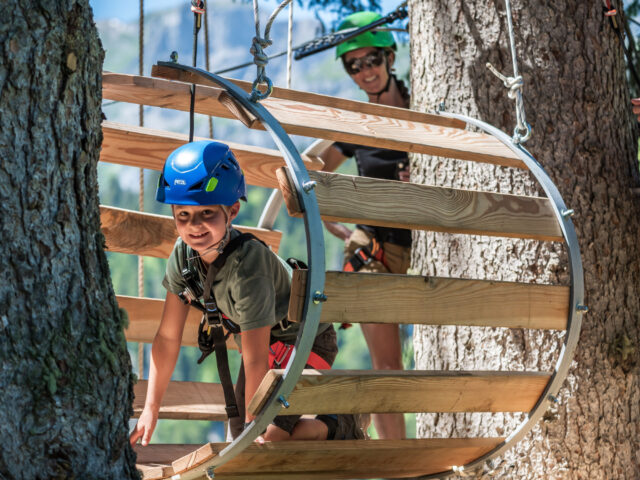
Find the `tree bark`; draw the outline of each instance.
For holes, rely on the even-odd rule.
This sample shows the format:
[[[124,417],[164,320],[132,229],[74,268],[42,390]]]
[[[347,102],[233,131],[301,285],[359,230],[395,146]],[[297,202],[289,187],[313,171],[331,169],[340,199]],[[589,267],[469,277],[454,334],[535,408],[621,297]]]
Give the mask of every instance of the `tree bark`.
[[[524,96],[527,119],[534,129],[534,136],[525,146],[548,172],[569,207],[577,212],[574,217],[585,273],[586,314],[571,370],[555,406],[523,441],[496,462],[495,478],[582,478],[587,479],[640,478],[640,389],[638,383],[638,362],[640,267],[640,198],[631,191],[639,186],[636,121],[631,112],[622,48],[609,19],[603,15],[601,3],[576,0],[531,2],[513,0],[513,13],[519,69],[524,81]],[[507,76],[513,75],[503,1],[409,0],[412,67],[412,108],[431,111],[444,98],[448,110],[479,118],[511,134],[515,125],[515,107],[502,83],[484,66],[488,61]],[[569,276],[565,247],[554,243],[417,232],[414,238],[413,267],[420,274],[458,277],[560,284],[568,284]],[[536,331],[441,327],[416,328],[415,349],[416,369],[476,369],[552,371],[562,339],[560,335]],[[531,195],[543,195],[541,189],[527,172],[426,156],[414,156],[412,163],[413,182]],[[509,435],[523,419],[524,415],[432,414],[418,416],[418,434],[423,437]]]
[[[9,0],[4,3],[0,25],[0,202],[2,209],[0,220],[0,327],[0,431],[3,439],[0,451],[0,477],[20,479],[69,478],[139,478],[135,468],[135,456],[126,439],[133,395],[131,367],[123,331],[124,319],[119,312],[111,284],[100,226],[97,190],[97,164],[101,140],[101,72],[103,53],[87,0]]]

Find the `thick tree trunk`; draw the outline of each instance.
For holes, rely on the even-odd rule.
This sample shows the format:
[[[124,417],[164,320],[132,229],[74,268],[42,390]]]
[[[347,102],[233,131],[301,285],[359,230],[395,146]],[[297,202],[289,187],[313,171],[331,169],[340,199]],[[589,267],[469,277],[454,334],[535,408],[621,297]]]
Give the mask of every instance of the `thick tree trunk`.
[[[640,390],[638,382],[638,363],[640,267],[640,199],[631,190],[639,186],[635,119],[631,113],[621,45],[599,2],[572,0],[561,2],[513,0],[513,8],[519,66],[523,78],[527,118],[534,128],[534,136],[526,145],[551,176],[574,215],[585,271],[586,301],[591,310],[585,317],[573,367],[560,393],[560,401],[519,445],[499,460],[494,478],[580,478],[589,479],[640,478]],[[506,75],[512,74],[503,1],[410,0],[413,109],[432,110],[444,97],[448,110],[480,118],[510,133],[515,125],[514,106],[501,82],[484,65],[489,62]],[[568,284],[566,253],[560,244],[427,233],[417,235],[412,266],[421,274],[471,278]],[[559,336],[547,333],[491,329],[442,327],[417,329],[415,337],[416,369],[444,369],[552,370],[557,355]],[[415,182],[541,196],[541,190],[526,172],[422,156],[414,158],[412,173]],[[509,435],[522,419],[522,415],[429,415],[420,415],[418,429],[421,437]]]
[[[132,385],[131,367],[123,332],[123,323],[113,293],[100,230],[96,170],[101,140],[101,70],[103,54],[87,0],[5,0],[0,26],[0,202],[3,211],[0,217],[0,360],[0,431],[3,439],[0,454],[0,477],[22,479],[71,478],[136,478],[134,454],[127,441],[128,419],[131,413]]]

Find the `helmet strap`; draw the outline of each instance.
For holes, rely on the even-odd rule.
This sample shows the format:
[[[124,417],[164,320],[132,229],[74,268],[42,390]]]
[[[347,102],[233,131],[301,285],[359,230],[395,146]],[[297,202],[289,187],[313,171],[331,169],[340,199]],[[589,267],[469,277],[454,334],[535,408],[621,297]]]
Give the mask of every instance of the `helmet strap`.
[[[231,223],[228,210],[228,207],[224,205],[220,205],[225,215],[225,233],[222,239],[212,245],[199,254],[201,257],[207,254],[215,249],[219,255],[221,254],[228,243],[229,243],[231,231]]]
[[[391,83],[392,77],[394,77],[390,68],[386,50],[385,53],[385,68],[387,72],[388,77],[385,85],[380,91],[369,94],[377,96],[376,97],[375,103],[378,103],[381,95],[389,90]]]

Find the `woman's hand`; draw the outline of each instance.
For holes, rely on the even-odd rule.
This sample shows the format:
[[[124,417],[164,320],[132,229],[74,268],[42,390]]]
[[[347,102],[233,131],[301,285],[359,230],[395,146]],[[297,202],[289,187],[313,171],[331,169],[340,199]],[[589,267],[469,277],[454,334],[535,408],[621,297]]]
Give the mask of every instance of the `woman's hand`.
[[[353,232],[348,228],[342,224],[336,222],[332,222],[324,221],[324,225],[329,232],[338,238],[346,242],[350,237]]]
[[[139,439],[142,439],[141,444],[143,446],[147,446],[150,440],[158,419],[158,412],[156,409],[145,407],[141,415],[129,438],[131,445],[134,446]]]

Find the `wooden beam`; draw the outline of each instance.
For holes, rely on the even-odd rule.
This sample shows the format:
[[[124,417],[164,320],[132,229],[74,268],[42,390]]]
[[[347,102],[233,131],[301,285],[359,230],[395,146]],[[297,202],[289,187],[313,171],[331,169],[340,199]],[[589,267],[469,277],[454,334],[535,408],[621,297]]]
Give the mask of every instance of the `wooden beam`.
[[[549,200],[542,197],[530,197],[421,185],[404,182],[322,172],[309,172],[310,178],[317,183],[315,190],[321,215],[324,220],[399,228],[426,230],[431,231],[534,239],[548,241],[563,241],[562,233]],[[289,215],[296,217],[303,216],[288,168],[284,167],[276,171]]]
[[[188,143],[188,136],[169,132],[130,126],[106,121],[102,123],[103,141],[100,160],[106,162],[156,170],[161,170],[168,155],[174,150],[180,146]],[[275,170],[285,164],[280,151],[259,147],[247,146],[225,141],[229,146],[236,157],[245,175],[245,179],[248,184],[272,188],[278,188]],[[318,157],[301,155],[307,170],[317,170],[322,168],[324,164]],[[204,138],[195,138],[195,140],[204,140]]]
[[[505,145],[492,136],[459,129],[391,118],[276,98],[270,98],[261,102],[289,134],[313,137],[412,152],[521,168],[526,168],[525,164]],[[105,72],[103,76],[103,98],[113,100],[188,111],[190,104],[190,85],[186,83]],[[225,118],[240,118],[250,128],[263,128],[260,122],[241,112],[242,107],[228,108],[234,102],[224,90],[214,87],[201,86],[196,89],[195,112]]]
[[[109,251],[162,258],[168,258],[174,246],[178,236],[173,217],[147,213],[143,213],[114,207],[100,206],[102,230],[106,240],[106,247]],[[252,233],[271,247],[274,252],[278,252],[282,232],[253,227],[233,226],[240,231]]]
[[[321,323],[382,323],[480,326],[495,327],[564,330],[567,323],[570,298],[569,286],[562,286],[449,278],[382,274],[334,272],[326,272],[324,292],[329,299],[322,306]],[[305,297],[307,270],[294,270],[293,275],[289,311],[289,321],[300,321]]]
[[[165,419],[223,421],[227,421],[225,406],[224,394],[221,385],[217,383],[187,382],[171,381],[163,397],[158,418]],[[135,397],[133,402],[134,418],[138,418],[141,414],[146,396],[148,384],[147,380],[139,380],[134,386],[134,393]]]
[[[277,87],[274,87],[270,98],[276,98],[303,103],[309,103],[314,105],[340,109],[358,113],[433,125],[461,129],[466,128],[466,123],[460,120],[447,118],[443,116],[383,105],[341,98]],[[158,65],[153,65],[151,75],[153,77],[213,87],[218,85],[192,73]],[[252,82],[228,78],[227,79],[249,93],[252,89]]]
[[[438,473],[450,470],[453,466],[464,465],[482,456],[503,442],[504,438],[449,438],[445,439],[381,440],[303,441],[270,442],[260,445],[253,443],[237,456],[215,469],[215,479],[290,480],[315,480],[385,478],[401,478]],[[209,443],[188,455],[173,462],[173,470],[177,475],[187,470],[204,471],[207,466],[207,460],[214,458],[228,443]]]
[[[552,375],[546,373],[508,372],[415,371],[304,370],[288,400],[290,405],[285,414],[395,413],[450,412],[528,412],[534,407]],[[284,370],[268,370],[248,408],[249,412],[255,415],[260,411],[282,377]]]
[[[125,330],[126,341],[148,343],[152,343],[159,326],[164,306],[164,300],[158,299],[136,297],[117,295],[119,307],[125,310],[128,315],[128,326]],[[194,308],[190,307],[184,330],[182,342],[182,346],[198,346],[197,339],[198,333],[198,329],[202,314]],[[237,346],[232,336],[227,341],[227,348],[237,350]]]

